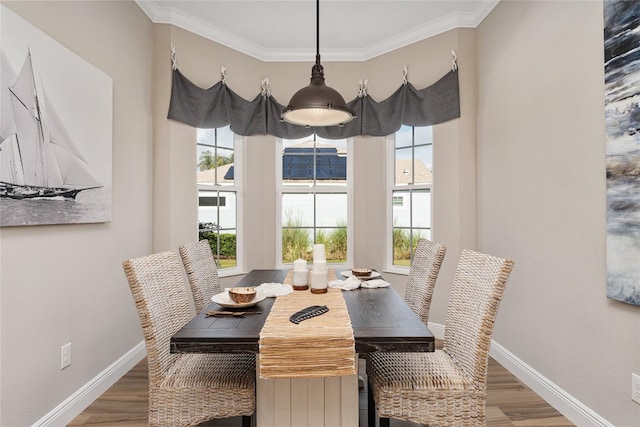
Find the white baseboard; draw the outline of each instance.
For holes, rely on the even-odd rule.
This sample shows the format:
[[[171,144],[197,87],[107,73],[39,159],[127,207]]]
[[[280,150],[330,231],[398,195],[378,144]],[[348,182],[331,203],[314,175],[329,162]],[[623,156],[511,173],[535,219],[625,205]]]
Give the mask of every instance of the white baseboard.
[[[535,392],[568,419],[578,426],[609,427],[615,426],[552,382],[498,343],[492,340],[491,355],[494,359]],[[92,380],[35,423],[31,427],[50,427],[65,426],[146,356],[144,341],[142,341]],[[444,324],[429,323],[429,328],[439,340],[444,338]]]
[[[612,424],[552,382],[498,343],[492,340],[490,354],[495,360],[512,373],[516,377],[540,396],[563,415],[576,425],[583,427],[591,426],[596,427],[615,427]],[[429,328],[439,340],[444,338],[444,325],[440,324],[429,323]]]
[[[32,427],[50,427],[65,426],[92,403],[110,387],[129,371],[146,356],[146,350],[144,341],[142,341],[138,344],[77,391],[39,420],[32,425]]]

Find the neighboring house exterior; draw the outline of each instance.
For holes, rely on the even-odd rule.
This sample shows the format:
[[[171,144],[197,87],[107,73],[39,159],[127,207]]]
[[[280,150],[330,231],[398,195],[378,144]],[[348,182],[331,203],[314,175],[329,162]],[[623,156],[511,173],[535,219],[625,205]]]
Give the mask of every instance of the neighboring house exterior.
[[[220,224],[235,223],[236,212],[235,207],[234,193],[220,193],[219,198],[214,191],[201,190],[199,192],[199,222],[216,222],[216,209],[220,209]],[[233,162],[216,168],[197,172],[197,184],[205,184],[215,182],[233,184]],[[393,212],[394,222],[403,223],[408,221],[410,214],[408,199],[408,193],[403,193],[394,197]],[[411,160],[398,159],[395,164],[396,183],[409,183],[410,177]],[[334,217],[336,208],[341,202],[341,196],[335,196],[335,203],[332,203],[331,195],[327,195],[324,199],[325,203],[317,211],[319,216],[328,220]],[[432,171],[422,162],[416,160],[415,169],[415,175],[418,182],[431,184],[433,180]],[[426,200],[420,199],[419,205],[413,207],[421,212],[431,212],[431,207],[426,205]],[[283,179],[284,182],[294,185],[309,179],[309,176],[298,175],[298,179]],[[283,176],[292,176],[291,168],[284,163],[283,168]],[[311,146],[305,143],[295,145],[294,149],[310,148]],[[333,176],[329,180],[335,180],[336,176],[329,173],[320,173],[319,176]],[[302,207],[301,212],[313,211],[311,206]],[[335,156],[344,158],[341,152],[332,147],[335,151]],[[307,165],[303,165],[306,171],[310,170]],[[297,156],[301,158],[313,156]],[[290,171],[285,170],[288,166]]]
[[[224,177],[232,170],[234,164],[230,163],[216,168],[197,172],[197,182],[199,189],[198,194],[199,202],[198,217],[200,223],[215,223],[222,226],[226,228],[235,228],[236,218],[236,207],[235,192],[220,192],[219,195],[217,190],[203,190],[200,184],[208,184],[216,182],[223,185],[226,183],[229,185],[233,184],[233,178],[229,179]],[[219,224],[217,212],[219,208]],[[228,231],[234,234],[236,231]]]
[[[408,224],[411,216],[411,205],[408,200],[410,196],[408,192],[403,192],[395,191],[393,197],[393,222],[394,226],[401,224]],[[395,181],[398,187],[402,187],[403,184],[410,184],[412,177],[411,170],[412,164],[412,160],[408,159],[397,159],[395,162]],[[418,221],[414,218],[413,224],[431,224],[431,198],[429,194],[429,197],[417,197],[413,199],[413,208],[414,212],[424,212],[426,217],[422,221]],[[433,175],[431,170],[421,160],[415,159],[415,170],[413,176],[417,183],[433,185]],[[424,235],[420,236],[430,238],[430,235]]]

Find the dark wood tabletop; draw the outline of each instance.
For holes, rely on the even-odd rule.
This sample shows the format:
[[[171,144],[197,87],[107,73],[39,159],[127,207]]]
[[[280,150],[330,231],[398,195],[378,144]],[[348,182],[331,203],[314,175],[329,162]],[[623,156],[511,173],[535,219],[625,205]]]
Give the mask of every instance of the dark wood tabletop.
[[[415,352],[427,352],[435,350],[435,340],[432,333],[409,307],[395,290],[389,287],[372,289],[361,288],[343,292],[354,332],[356,352],[363,356],[374,351]],[[255,305],[242,311],[260,311],[260,314],[253,314],[240,317],[206,317],[205,312],[211,310],[229,310],[212,302],[210,306],[198,314],[172,337],[170,343],[172,353],[259,353],[259,335],[275,299],[266,298]],[[282,283],[289,272],[285,270],[253,270],[241,279],[235,287],[257,286],[263,283]]]

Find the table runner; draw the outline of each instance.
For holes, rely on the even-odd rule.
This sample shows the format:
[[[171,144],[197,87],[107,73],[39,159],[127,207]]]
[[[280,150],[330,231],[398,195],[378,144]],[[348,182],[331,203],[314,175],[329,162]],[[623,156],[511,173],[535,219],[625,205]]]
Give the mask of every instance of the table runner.
[[[313,294],[309,291],[296,291],[284,296],[277,297],[261,331],[259,342],[259,369],[261,378],[308,378],[350,375],[356,373],[355,343],[350,318],[341,290],[329,288],[326,294]],[[312,305],[326,305],[329,309],[328,313],[294,324],[288,320],[293,313]],[[290,284],[292,275],[291,269],[284,282]],[[329,280],[335,277],[335,270],[329,270]]]

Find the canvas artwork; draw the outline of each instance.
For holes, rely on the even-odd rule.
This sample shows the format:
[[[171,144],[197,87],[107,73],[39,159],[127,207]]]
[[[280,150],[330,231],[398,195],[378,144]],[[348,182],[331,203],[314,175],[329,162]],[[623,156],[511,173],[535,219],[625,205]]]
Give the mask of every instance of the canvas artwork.
[[[1,74],[0,145],[0,226],[13,226],[105,222],[111,221],[112,139],[112,82],[111,78],[2,5],[0,11]]]
[[[605,0],[604,7],[605,98],[606,136],[607,217],[607,297],[626,303],[640,306],[640,47],[640,1]]]

